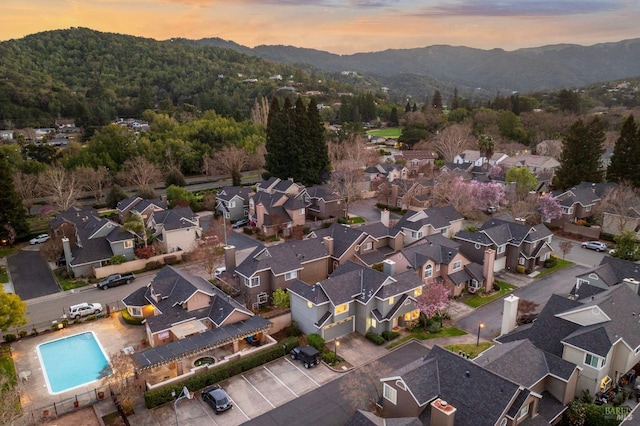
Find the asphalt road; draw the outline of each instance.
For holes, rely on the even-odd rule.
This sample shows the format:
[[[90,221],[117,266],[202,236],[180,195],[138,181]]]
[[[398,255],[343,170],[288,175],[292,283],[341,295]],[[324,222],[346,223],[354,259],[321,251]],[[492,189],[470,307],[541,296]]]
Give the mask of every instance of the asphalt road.
[[[361,381],[363,377],[357,373],[360,368],[344,374],[341,378],[332,381],[287,403],[245,423],[245,425],[268,426],[293,425],[318,426],[345,424],[357,408],[367,409],[366,402],[362,398],[357,404],[341,385],[346,381],[354,380]],[[388,374],[428,353],[429,349],[416,342],[412,342],[393,351],[375,362],[380,362],[379,367],[375,369],[376,373],[375,382],[379,379],[378,375]],[[373,393],[369,398],[377,400],[377,395]],[[363,382],[361,386],[367,386]]]
[[[609,253],[599,252],[592,250],[581,248],[581,242],[576,241],[554,236],[551,245],[554,250],[554,252],[559,258],[563,258],[577,264],[593,267],[599,265],[603,257]],[[559,245],[563,241],[569,241],[573,244],[571,249],[565,256],[559,246]]]
[[[35,298],[57,293],[61,290],[46,260],[41,255],[36,246],[27,246],[26,249],[20,250],[7,258],[7,265],[15,293],[23,300]]]
[[[573,265],[573,266],[559,270],[549,275],[534,281],[530,284],[513,292],[518,298],[529,300],[539,304],[538,313],[553,294],[567,295],[575,284],[577,275],[589,269],[581,265]],[[502,321],[503,297],[479,308],[470,314],[462,318],[456,322],[457,326],[471,334],[477,334],[479,324],[482,323],[486,326],[481,329],[480,335],[482,339],[493,340],[500,332]]]

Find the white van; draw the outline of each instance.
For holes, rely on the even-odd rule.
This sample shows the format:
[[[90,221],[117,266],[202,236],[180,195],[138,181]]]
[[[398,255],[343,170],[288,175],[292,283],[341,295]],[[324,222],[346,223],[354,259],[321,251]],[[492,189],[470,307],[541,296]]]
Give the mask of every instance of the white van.
[[[68,312],[67,317],[73,319],[78,319],[78,318],[95,314],[102,312],[102,305],[99,303],[83,303],[79,304],[70,306]]]

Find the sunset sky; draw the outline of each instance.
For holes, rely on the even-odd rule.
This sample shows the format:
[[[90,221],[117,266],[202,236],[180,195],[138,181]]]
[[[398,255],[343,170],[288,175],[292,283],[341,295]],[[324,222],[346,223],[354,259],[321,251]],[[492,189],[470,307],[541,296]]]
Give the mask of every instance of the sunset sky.
[[[377,51],[393,48],[411,48],[442,44],[490,49],[494,48],[513,49],[563,43],[587,45],[640,37],[640,0],[512,0],[494,1],[472,0],[128,0],[3,0],[0,18],[0,40],[8,40],[47,30],[83,27],[105,32],[112,32],[164,40],[174,37],[194,39],[217,37],[251,47],[262,44],[280,44],[311,48],[342,54]]]

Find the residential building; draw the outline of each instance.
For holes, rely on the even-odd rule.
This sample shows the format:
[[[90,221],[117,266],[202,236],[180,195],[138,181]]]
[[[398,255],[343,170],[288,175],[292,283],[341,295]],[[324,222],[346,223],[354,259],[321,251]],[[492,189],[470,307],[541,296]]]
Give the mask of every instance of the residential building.
[[[216,211],[227,220],[236,221],[247,218],[249,214],[249,199],[253,192],[252,187],[232,186],[222,187],[217,193],[216,198]]]
[[[307,203],[306,210],[307,216],[313,219],[318,220],[330,218],[343,217],[345,216],[346,205],[341,196],[328,185],[316,185],[306,188],[305,202]]]
[[[432,198],[433,184],[433,180],[419,179],[404,180],[400,178],[391,182],[384,181],[379,184],[377,190],[377,197],[379,202],[385,205],[405,210],[420,210],[429,207]]]
[[[377,180],[380,181],[386,180],[388,182],[392,182],[397,179],[407,179],[409,174],[409,170],[404,164],[392,164],[382,163],[366,168],[364,171],[364,175],[371,181]]]
[[[177,206],[169,210],[154,211],[151,215],[147,223],[153,231],[155,238],[154,244],[157,252],[165,253],[169,253],[182,250],[185,251],[192,251],[195,247],[196,241],[200,239],[202,232],[199,222],[198,216],[188,207]]]
[[[448,236],[455,235],[461,228],[464,217],[457,212],[451,205],[440,207],[432,207],[418,211],[408,211],[399,221],[394,227],[404,233],[404,244],[407,245],[426,236],[438,233]]]
[[[300,226],[304,226],[306,215],[306,204],[303,197],[292,197],[280,192],[269,193],[265,191],[260,190],[252,195],[249,200],[249,220],[266,236],[271,236],[281,234],[285,236],[289,236],[293,227]]]
[[[526,153],[505,158],[499,164],[506,169],[513,167],[526,167],[537,176],[543,173],[550,181],[558,168],[559,168],[560,164],[555,158],[549,156],[535,155]]]
[[[561,226],[566,223],[573,223],[582,220],[587,220],[592,216],[594,208],[606,195],[611,188],[611,184],[601,183],[581,182],[580,184],[565,191],[558,191],[553,193],[554,198],[556,199],[562,208],[562,217],[552,220],[551,224],[555,226]]]
[[[488,163],[491,167],[499,164],[503,161],[508,158],[507,154],[499,152],[494,152],[488,160],[479,150],[465,150],[454,157],[453,162],[457,164],[470,163],[477,167],[481,167]]]
[[[146,200],[136,195],[133,195],[117,203],[117,207],[118,215],[122,224],[130,217],[133,212],[140,214],[146,224],[150,216],[153,212],[165,210],[169,207],[165,198],[150,200]]]
[[[614,286],[625,283],[633,289],[636,293],[640,293],[637,288],[640,286],[640,265],[633,262],[608,256],[604,256],[598,266],[577,276],[576,283],[569,296],[576,300],[588,298],[594,295],[602,292]]]
[[[394,156],[395,163],[400,160],[404,161],[406,166],[411,173],[416,173],[422,168],[428,166],[432,166],[437,158],[437,153],[429,150],[403,150],[399,154]]]

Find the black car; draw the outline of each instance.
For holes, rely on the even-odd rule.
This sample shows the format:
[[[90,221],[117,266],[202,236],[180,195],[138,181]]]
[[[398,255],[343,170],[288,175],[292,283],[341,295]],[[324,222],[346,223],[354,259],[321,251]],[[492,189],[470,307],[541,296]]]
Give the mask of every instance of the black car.
[[[202,393],[202,399],[210,405],[217,415],[228,410],[233,407],[233,403],[225,391],[218,385],[215,385],[204,389]]]
[[[302,361],[306,369],[318,365],[321,361],[321,357],[319,351],[313,347],[309,346],[300,346],[293,349],[290,354],[291,354],[292,359]]]

